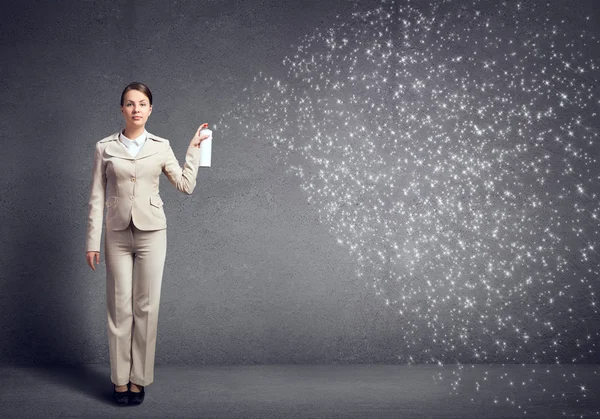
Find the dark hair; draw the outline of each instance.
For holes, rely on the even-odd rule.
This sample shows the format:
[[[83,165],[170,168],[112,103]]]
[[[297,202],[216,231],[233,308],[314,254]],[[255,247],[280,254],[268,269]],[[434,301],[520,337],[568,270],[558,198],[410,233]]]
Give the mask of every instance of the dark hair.
[[[121,101],[120,103],[122,107],[124,102],[124,97],[126,93],[127,92],[131,90],[137,90],[139,91],[148,97],[151,106],[152,104],[152,95],[149,88],[144,84],[139,82],[131,82],[123,91],[121,97]]]

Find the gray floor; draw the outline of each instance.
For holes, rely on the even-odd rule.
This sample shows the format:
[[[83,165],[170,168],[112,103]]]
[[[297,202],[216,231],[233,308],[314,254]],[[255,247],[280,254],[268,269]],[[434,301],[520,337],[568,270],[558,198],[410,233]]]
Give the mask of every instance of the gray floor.
[[[537,365],[520,366],[350,365],[193,366],[176,366],[156,365],[155,382],[146,388],[146,399],[142,405],[121,407],[112,403],[112,386],[108,377],[108,366],[95,364],[74,367],[0,366],[0,418],[101,417],[187,418],[508,418],[600,417],[600,370],[598,365],[545,366]]]

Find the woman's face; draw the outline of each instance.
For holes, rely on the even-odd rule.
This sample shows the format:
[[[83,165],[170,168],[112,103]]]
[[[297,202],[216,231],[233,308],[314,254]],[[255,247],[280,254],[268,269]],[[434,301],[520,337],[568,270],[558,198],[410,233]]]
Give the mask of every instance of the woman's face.
[[[152,109],[152,105],[150,105],[148,97],[138,90],[128,90],[124,96],[123,106],[121,106],[121,110],[127,125],[132,126],[139,126],[143,127],[151,113]]]

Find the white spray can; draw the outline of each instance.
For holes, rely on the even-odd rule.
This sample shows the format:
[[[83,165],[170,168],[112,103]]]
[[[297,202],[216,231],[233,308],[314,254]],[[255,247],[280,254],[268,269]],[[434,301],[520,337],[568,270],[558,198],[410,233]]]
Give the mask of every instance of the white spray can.
[[[206,139],[200,142],[200,160],[199,167],[211,167],[212,142],[212,131],[208,128],[208,124],[206,124],[206,127],[200,130],[200,135],[207,134],[211,135]]]

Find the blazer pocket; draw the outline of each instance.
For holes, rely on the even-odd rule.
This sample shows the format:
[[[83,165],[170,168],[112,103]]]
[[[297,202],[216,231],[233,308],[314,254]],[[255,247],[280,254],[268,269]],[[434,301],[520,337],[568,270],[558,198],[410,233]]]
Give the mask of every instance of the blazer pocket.
[[[112,196],[108,198],[106,202],[106,207],[109,208],[113,206],[117,203],[118,197],[114,196]]]
[[[150,204],[155,207],[157,208],[161,208],[163,206],[163,202],[160,197],[156,196],[151,196],[150,199]]]

